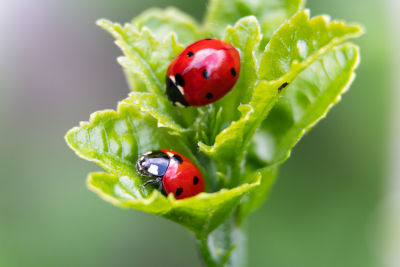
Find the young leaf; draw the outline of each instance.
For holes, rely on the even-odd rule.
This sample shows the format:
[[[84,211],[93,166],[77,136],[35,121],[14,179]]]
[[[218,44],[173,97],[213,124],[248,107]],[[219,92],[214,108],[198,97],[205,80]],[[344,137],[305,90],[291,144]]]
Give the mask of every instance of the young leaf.
[[[106,20],[100,20],[96,23],[113,35],[116,40],[117,45],[121,48],[125,56],[119,59],[120,63],[124,68],[129,77],[128,80],[131,84],[133,91],[149,92],[161,96],[165,96],[165,89],[164,89],[166,69],[171,61],[184,47],[179,45],[174,34],[168,34],[162,44],[155,38],[148,29],[142,29],[138,31],[131,24],[126,24],[123,28],[118,24],[114,24]],[[145,86],[139,88],[137,84]]]
[[[354,36],[359,33],[360,29],[354,26],[346,26],[342,23],[334,23],[327,25],[323,17],[319,17],[309,20],[308,11],[303,11],[298,14],[288,22],[283,25],[273,37],[264,54],[262,63],[259,72],[261,77],[268,80],[270,73],[266,73],[266,70],[270,70],[270,65],[280,63],[281,58],[289,62],[288,65],[292,67],[283,77],[277,76],[272,82],[262,81],[258,83],[255,71],[256,63],[250,52],[243,60],[252,64],[245,67],[250,70],[249,75],[245,75],[245,80],[247,84],[239,90],[232,92],[220,102],[224,103],[229,101],[229,97],[235,96],[235,93],[240,92],[240,100],[246,103],[246,93],[252,93],[253,97],[248,105],[240,105],[239,108],[242,114],[239,120],[231,123],[229,127],[223,130],[216,138],[216,142],[211,146],[200,143],[200,148],[216,162],[220,171],[230,173],[236,178],[240,176],[240,170],[242,167],[242,161],[245,150],[253,135],[269,111],[276,102],[278,93],[286,86],[302,71],[316,60],[332,46],[341,42],[345,39]],[[300,41],[304,42],[304,49],[307,49],[307,43],[314,43],[313,49],[308,49],[308,53],[304,54],[301,62],[289,45],[292,43],[300,43]],[[325,41],[314,42],[314,36],[326,36]],[[283,49],[281,44],[287,40],[288,45],[284,46],[289,48]],[[296,38],[305,38],[304,31],[310,37],[306,40]],[[227,109],[236,105],[231,104],[223,106]],[[244,36],[240,32],[234,31],[238,36]],[[240,181],[232,180],[231,183],[236,184]],[[256,88],[253,93],[252,87],[257,84]],[[236,169],[229,169],[229,166],[234,166]],[[241,20],[236,25],[240,25]],[[235,154],[230,152],[235,150]],[[254,52],[255,47],[251,48]]]
[[[139,110],[150,115],[158,121],[158,127],[162,127],[171,129],[171,134],[180,135],[188,130],[180,126],[183,125],[182,118],[170,104],[166,98],[158,97],[156,95],[149,93],[131,92],[129,97],[121,102],[121,105],[131,105],[135,107]]]
[[[186,46],[196,41],[201,38],[201,34],[199,30],[199,26],[197,22],[190,16],[183,12],[173,7],[170,7],[165,9],[153,8],[147,10],[132,20],[132,24],[140,30],[144,27],[146,27],[152,31],[159,41],[169,37],[174,32],[177,36],[179,41]]]
[[[317,57],[324,53],[329,49],[345,41],[346,39],[358,37],[362,33],[362,29],[356,25],[345,25],[343,21],[337,21],[329,22],[329,17],[325,16],[319,16],[309,19],[309,10],[305,10],[295,15],[292,19],[281,26],[271,39],[266,48],[261,61],[259,73],[261,79],[270,80],[276,80],[296,68],[303,69],[307,66]]]
[[[190,198],[179,200],[174,199],[172,193],[167,197],[165,197],[155,189],[147,198],[137,198],[137,188],[130,176],[123,176],[119,177],[103,173],[93,173],[89,175],[88,182],[89,188],[95,192],[101,197],[112,204],[125,208],[131,208],[154,214],[176,222],[187,227],[194,232],[199,239],[206,237],[212,231],[229,217],[244,196],[259,184],[259,180],[251,184],[244,184],[233,189],[223,189],[216,193],[202,193]]]
[[[132,91],[143,92],[147,92],[153,94],[158,97],[166,99],[165,88],[165,79],[166,71],[171,61],[180,53],[184,47],[177,42],[175,33],[171,32],[165,35],[162,42],[156,39],[156,37],[145,27],[139,30],[134,26],[127,24],[122,28],[119,24],[115,24],[105,20],[100,20],[96,23],[113,35],[116,39],[116,43],[122,50],[125,55],[117,59],[123,68]],[[181,114],[182,122],[185,126],[192,124],[198,113],[197,109],[193,108],[188,108]],[[176,108],[169,104],[169,108],[165,109],[172,116],[177,113]]]
[[[249,181],[257,179],[260,179],[260,185],[249,193],[243,200],[239,207],[238,212],[238,220],[241,221],[251,212],[258,208],[264,203],[268,196],[277,176],[278,170],[279,165],[271,165],[255,172],[254,174],[247,176],[250,177]]]
[[[331,49],[312,64],[305,70],[284,90],[280,99],[271,111],[263,124],[262,131],[265,137],[269,140],[268,145],[265,149],[268,153],[267,161],[270,163],[275,162],[281,162],[288,157],[291,149],[304,134],[315,124],[326,115],[330,108],[340,100],[341,96],[347,89],[353,80],[355,76],[354,72],[359,62],[359,56],[358,49],[355,45],[349,44]]]
[[[245,201],[240,205],[238,218],[241,220],[245,218],[247,214],[256,209],[263,203],[268,196],[272,185],[275,180],[278,168],[281,164],[289,155],[290,150],[306,131],[312,127],[318,120],[325,116],[329,109],[339,100],[341,95],[351,83],[354,78],[354,71],[357,66],[359,60],[357,47],[351,44],[344,45],[330,50],[323,55],[298,76],[289,87],[284,92],[281,97],[268,116],[261,131],[265,140],[270,140],[265,142],[266,146],[262,148],[263,154],[267,153],[267,159],[269,163],[276,163],[254,173],[261,177],[261,185],[256,188],[247,196]]]
[[[300,12],[274,32],[284,22],[302,7],[303,0],[211,0],[203,31],[192,18],[173,8],[148,10],[123,27],[101,19],[98,24],[111,33],[125,55],[118,59],[124,70],[133,92],[128,98],[119,103],[117,111],[104,111],[93,113],[90,120],[67,132],[66,139],[69,145],[79,156],[99,164],[110,173],[91,173],[88,179],[88,186],[106,200],[120,207],[136,209],[158,215],[181,224],[193,231],[211,256],[209,264],[219,266],[228,260],[235,247],[229,237],[240,222],[266,199],[277,174],[278,167],[282,164],[299,138],[319,120],[339,99],[354,77],[354,71],[358,62],[358,48],[351,44],[339,45],[349,38],[358,36],[361,32],[358,26],[346,25],[342,22],[330,22],[323,16],[310,19],[307,11]],[[165,94],[165,73],[170,62],[183,48],[177,40],[186,45],[204,36],[222,38],[237,48],[241,56],[241,68],[239,80],[231,92],[215,103],[206,107],[181,109],[171,105]],[[202,171],[208,188],[217,189],[228,187],[215,193],[202,193],[194,197],[181,200],[174,199],[173,195],[166,197],[151,187],[141,188],[145,180],[138,176],[135,167],[138,156],[148,151],[164,148],[173,149],[190,158]],[[263,154],[265,160],[245,165],[249,144],[262,123],[258,136],[264,136]],[[207,242],[220,235],[226,244],[220,246]],[[259,46],[263,47],[270,40],[259,62]],[[220,180],[213,179],[218,175]],[[228,226],[224,233],[224,225]]]
[[[247,214],[256,209],[263,203],[268,196],[271,187],[276,177],[278,168],[289,155],[291,149],[306,131],[310,129],[319,120],[324,117],[330,108],[339,100],[342,93],[348,88],[355,76],[354,71],[358,64],[359,60],[358,49],[355,45],[349,44],[342,45],[344,46],[334,48],[327,52],[300,74],[285,91],[266,119],[261,132],[265,140],[268,140],[263,148],[264,160],[273,164],[256,172],[261,178],[261,185],[253,190],[248,196],[245,202],[240,206],[238,218],[241,220],[245,218]]]
[[[180,126],[174,123],[173,119],[166,114],[162,114],[162,106],[159,101],[155,101],[154,97],[141,93],[135,93],[129,98],[120,103],[117,112],[112,110],[96,112],[91,115],[90,122],[83,122],[80,127],[76,127],[69,131],[66,136],[66,141],[77,154],[83,158],[97,163],[112,174],[119,176],[127,176],[131,177],[138,189],[136,190],[143,196],[148,195],[149,189],[143,189],[139,187],[143,183],[143,179],[137,177],[135,167],[138,156],[148,151],[169,148],[181,153],[197,163],[186,142]],[[149,104],[156,104],[151,110]]]
[[[303,7],[303,0],[278,0],[274,1],[256,0],[251,1],[241,0],[211,0],[205,20],[205,26],[207,31],[216,37],[221,37],[227,25],[232,25],[241,18],[246,16],[255,15],[259,21],[261,26],[261,31],[263,35],[262,46],[264,48],[272,34],[279,25],[289,18]]]
[[[261,36],[258,22],[254,16],[249,16],[240,20],[232,27],[227,28],[225,36],[225,40],[234,46],[239,50],[241,57],[241,68],[239,78],[233,89],[225,96],[214,104],[209,108],[205,108],[204,116],[202,116],[197,120],[199,131],[205,130],[207,136],[199,139],[203,143],[210,145],[214,143],[216,134],[228,125],[233,120],[240,118],[240,113],[237,108],[242,103],[249,103],[254,89],[257,83],[257,64],[254,51],[258,46]]]
[[[234,186],[238,184],[241,173],[243,156],[248,145],[254,133],[276,101],[278,94],[277,86],[280,86],[276,83],[263,81],[259,83],[254,91],[253,96],[249,104],[240,105],[238,109],[242,113],[241,118],[237,121],[232,122],[229,126],[217,135],[214,145],[208,146],[200,142],[199,145],[200,149],[213,159],[217,164],[220,171],[225,171],[225,173],[232,173],[231,180],[231,186]],[[233,167],[233,169],[225,169],[228,167]]]
[[[217,110],[222,107],[221,119],[224,124],[232,121],[238,118],[237,110],[234,110],[242,103],[248,103],[252,97],[253,91],[257,83],[257,73],[258,63],[254,51],[258,49],[258,46],[262,36],[260,32],[260,27],[257,20],[254,16],[250,16],[241,19],[232,27],[227,27],[224,37],[224,40],[232,45],[239,50],[241,61],[241,68],[239,78],[232,91],[214,104]]]

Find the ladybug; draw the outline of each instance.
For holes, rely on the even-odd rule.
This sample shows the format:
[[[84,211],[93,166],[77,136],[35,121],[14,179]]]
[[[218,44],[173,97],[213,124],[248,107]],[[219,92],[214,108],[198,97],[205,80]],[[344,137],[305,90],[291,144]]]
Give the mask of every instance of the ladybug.
[[[204,191],[205,186],[203,176],[197,167],[188,159],[175,151],[166,149],[161,149],[163,150],[151,151],[146,153],[139,158],[136,165],[136,169],[140,175],[151,178],[153,178],[142,185],[143,188],[151,183],[158,183],[159,185],[158,191],[162,191],[163,186],[166,194],[173,193],[176,199],[181,199],[194,196]]]
[[[170,64],[167,71],[166,80],[166,93],[171,102],[175,105],[184,106],[203,106],[215,102],[229,92],[235,84],[238,78],[240,71],[240,55],[236,48],[227,43],[217,39],[205,39],[196,42],[190,45],[181,52]]]

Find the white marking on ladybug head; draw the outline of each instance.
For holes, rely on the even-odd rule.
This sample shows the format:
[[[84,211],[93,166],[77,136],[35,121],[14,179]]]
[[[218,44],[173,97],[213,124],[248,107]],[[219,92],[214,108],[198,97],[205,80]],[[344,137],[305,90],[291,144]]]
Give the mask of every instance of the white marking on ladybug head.
[[[147,152],[143,155],[149,155],[153,152],[151,151]]]
[[[174,155],[174,154],[170,152],[166,152],[166,153],[169,157],[173,157]]]
[[[175,77],[171,75],[170,77],[169,75],[169,78],[175,85],[176,83]]]
[[[184,91],[182,87],[178,85],[177,87],[181,94],[184,95]]]
[[[154,175],[158,175],[159,174],[158,170],[158,166],[153,164],[152,163],[148,169],[148,172]]]

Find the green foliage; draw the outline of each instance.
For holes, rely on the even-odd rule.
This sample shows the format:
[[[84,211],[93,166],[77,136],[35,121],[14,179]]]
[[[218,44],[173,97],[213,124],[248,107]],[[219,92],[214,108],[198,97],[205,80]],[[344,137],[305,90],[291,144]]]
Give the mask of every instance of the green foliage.
[[[185,45],[188,45],[192,43],[201,38],[201,31],[199,26],[195,20],[191,17],[177,9],[172,7],[170,7],[165,9],[153,8],[146,11],[141,14],[132,20],[131,24],[140,30],[144,27],[150,29],[156,38],[161,41],[165,38],[167,38],[171,32],[175,32],[179,38],[179,42]]]
[[[344,43],[347,39],[359,36],[362,32],[359,26],[346,24],[340,21],[330,22],[326,15],[310,19],[307,10],[299,11],[304,4],[299,0],[277,0],[273,1],[249,0],[211,0],[204,24],[200,27],[194,19],[173,8],[148,10],[123,27],[102,19],[97,23],[114,36],[124,55],[118,59],[125,72],[132,91],[128,98],[119,103],[117,111],[106,110],[92,114],[90,121],[70,130],[65,137],[69,145],[79,156],[99,164],[110,173],[93,173],[89,175],[87,186],[106,200],[120,207],[137,209],[167,218],[183,225],[192,231],[206,245],[209,233],[233,216],[237,224],[265,201],[276,177],[279,166],[287,159],[292,148],[304,134],[324,116],[351,84],[359,59],[358,48],[350,43]],[[182,109],[172,106],[165,94],[165,73],[170,61],[188,44],[203,37],[215,37],[222,38],[237,48],[241,56],[241,68],[238,82],[230,93],[220,100],[206,107]],[[176,200],[172,195],[165,197],[152,187],[140,188],[144,181],[135,171],[136,159],[145,152],[163,148],[173,149],[193,160],[202,171],[206,179],[207,193],[183,200]],[[234,246],[227,246],[220,251],[226,251],[207,265],[226,263]]]
[[[115,176],[104,173],[90,173],[87,186],[107,201],[123,208],[131,208],[161,216],[174,221],[183,225],[194,232],[199,239],[205,237],[221,223],[227,219],[236,207],[244,195],[249,192],[259,184],[259,181],[252,184],[244,184],[233,189],[223,189],[215,193],[202,193],[194,197],[181,200],[176,200],[171,193],[168,197],[164,197],[158,190],[153,190],[151,195],[145,198],[139,197],[137,186],[129,176]]]
[[[266,45],[273,33],[283,22],[291,17],[304,6],[304,1],[300,0],[280,0],[276,1],[272,0],[268,1],[262,0],[210,0],[209,7],[206,17],[204,26],[207,32],[216,37],[221,37],[227,25],[233,25],[238,20],[243,17],[252,15],[256,16],[262,29],[263,36],[262,47]]]
[[[354,70],[358,64],[359,56],[357,47],[348,43],[341,46],[332,48],[319,57],[308,67],[299,74],[283,92],[280,99],[276,104],[263,124],[262,129],[263,132],[269,140],[269,146],[265,149],[270,155],[268,161],[273,162],[281,162],[288,157],[291,149],[303,135],[325,115],[330,108],[340,100],[340,97],[350,85],[354,78]]]
[[[275,80],[288,73],[293,67],[302,69],[315,58],[319,56],[327,50],[345,41],[346,39],[359,36],[361,32],[360,27],[355,25],[347,25],[341,21],[337,21],[329,22],[330,18],[327,16],[320,16],[309,19],[309,10],[305,10],[295,15],[292,19],[282,25],[277,31],[268,44],[262,58],[260,72],[260,78],[267,80]],[[293,66],[294,62],[297,65]],[[302,64],[304,66],[297,66]]]

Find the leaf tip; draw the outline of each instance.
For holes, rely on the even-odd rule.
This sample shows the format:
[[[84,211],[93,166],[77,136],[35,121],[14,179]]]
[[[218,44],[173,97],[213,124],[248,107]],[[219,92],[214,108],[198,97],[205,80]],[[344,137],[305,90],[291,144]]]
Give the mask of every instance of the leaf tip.
[[[95,24],[100,27],[102,28],[106,28],[114,23],[111,22],[111,21],[104,18],[103,18],[96,20]]]
[[[68,132],[64,135],[64,139],[68,146],[73,150],[75,150],[73,144],[72,140],[73,136],[79,129],[79,127],[74,127],[67,131]]]
[[[300,11],[299,10],[299,14],[300,14],[305,17],[307,18],[305,19],[310,19],[311,15],[311,13],[310,9],[306,8],[307,9],[304,9]]]

